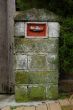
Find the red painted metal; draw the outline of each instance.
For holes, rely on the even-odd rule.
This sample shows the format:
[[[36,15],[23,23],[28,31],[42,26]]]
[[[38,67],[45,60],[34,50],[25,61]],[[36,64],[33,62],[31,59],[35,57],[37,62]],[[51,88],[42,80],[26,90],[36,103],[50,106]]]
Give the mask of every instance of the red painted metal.
[[[32,38],[32,37],[35,38],[39,37],[40,38],[46,38],[47,34],[47,27],[46,23],[27,23],[26,29],[27,27],[26,32],[27,30],[26,35],[27,37]]]

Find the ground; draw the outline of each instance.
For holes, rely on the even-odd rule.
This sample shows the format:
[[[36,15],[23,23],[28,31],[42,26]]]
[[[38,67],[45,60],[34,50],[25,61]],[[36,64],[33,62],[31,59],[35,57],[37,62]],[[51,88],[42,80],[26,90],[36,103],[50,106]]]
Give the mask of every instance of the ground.
[[[49,101],[51,100],[41,101],[32,102],[22,103],[16,103],[14,99],[14,98],[13,94],[12,96],[7,95],[9,96],[5,95],[7,96],[3,95],[0,95],[0,106],[1,110],[73,110],[73,99],[67,98],[63,99],[53,100]]]

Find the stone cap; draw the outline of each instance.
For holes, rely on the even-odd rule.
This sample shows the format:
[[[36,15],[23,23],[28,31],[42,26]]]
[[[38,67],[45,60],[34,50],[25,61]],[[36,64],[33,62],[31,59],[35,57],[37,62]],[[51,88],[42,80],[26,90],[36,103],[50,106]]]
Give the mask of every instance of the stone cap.
[[[55,22],[59,21],[59,17],[52,12],[49,11],[44,9],[38,9],[32,8],[34,9],[31,9],[23,11],[16,12],[15,20],[16,22],[20,22],[21,20],[21,22],[28,21],[33,21],[31,22],[38,21],[38,22],[43,21],[41,22],[48,21],[46,22],[50,21],[48,22],[52,21],[51,22],[57,21]]]

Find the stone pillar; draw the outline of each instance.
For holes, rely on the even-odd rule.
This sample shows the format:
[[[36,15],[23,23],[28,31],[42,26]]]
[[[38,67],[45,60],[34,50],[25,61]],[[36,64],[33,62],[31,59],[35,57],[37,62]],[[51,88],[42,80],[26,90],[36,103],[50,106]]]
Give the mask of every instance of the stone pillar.
[[[50,12],[45,12],[45,10],[43,9],[32,9],[21,13],[21,11],[15,18],[15,52],[14,52],[16,60],[16,64],[15,75],[16,73],[15,82],[15,95],[16,101],[21,102],[29,101],[34,100],[38,100],[53,99],[57,99],[58,97],[58,80],[59,76],[58,65],[58,42],[59,36],[60,26],[56,19],[55,20],[55,15],[50,14]],[[35,22],[36,21],[38,22]],[[46,34],[43,34],[44,33]]]

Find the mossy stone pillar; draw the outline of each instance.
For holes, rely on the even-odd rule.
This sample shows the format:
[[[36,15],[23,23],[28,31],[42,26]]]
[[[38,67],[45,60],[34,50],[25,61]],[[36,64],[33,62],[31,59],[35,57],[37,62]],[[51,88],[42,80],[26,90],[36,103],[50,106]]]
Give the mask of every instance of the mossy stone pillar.
[[[25,101],[38,100],[53,99],[57,99],[58,97],[58,79],[59,75],[58,68],[58,42],[60,26],[57,20],[58,18],[53,13],[46,11],[43,9],[32,9],[21,13],[21,11],[15,18],[15,50],[14,52],[16,65],[15,68],[15,75],[16,73],[15,82],[16,80],[15,87],[15,93],[16,101],[21,102]]]

